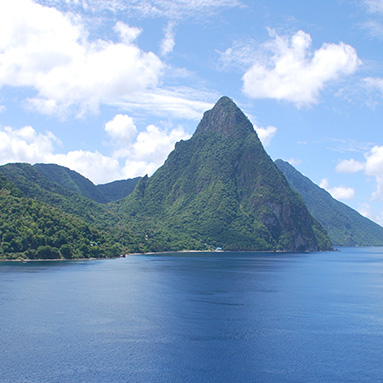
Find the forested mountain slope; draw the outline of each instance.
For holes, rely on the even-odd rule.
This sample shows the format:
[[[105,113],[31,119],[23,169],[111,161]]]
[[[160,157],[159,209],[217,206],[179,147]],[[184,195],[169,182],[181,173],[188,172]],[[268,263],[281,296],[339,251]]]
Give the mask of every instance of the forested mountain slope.
[[[326,230],[333,244],[337,246],[383,246],[383,228],[374,222],[363,216],[348,206],[336,200],[325,190],[316,185],[308,178],[303,175],[287,162],[278,159],[275,163],[285,176],[292,188],[298,192],[302,197],[311,213],[322,225]]]
[[[228,97],[222,97],[213,109],[205,113],[191,140],[178,142],[163,166],[151,177],[142,178],[133,193],[119,203],[119,212],[127,216],[138,229],[152,235],[157,235],[159,249],[165,250],[169,249],[218,247],[235,250],[272,250],[297,251],[327,249],[332,248],[331,243],[319,223],[312,218],[299,195],[291,189],[287,182],[265,151],[251,123],[238,107]]]

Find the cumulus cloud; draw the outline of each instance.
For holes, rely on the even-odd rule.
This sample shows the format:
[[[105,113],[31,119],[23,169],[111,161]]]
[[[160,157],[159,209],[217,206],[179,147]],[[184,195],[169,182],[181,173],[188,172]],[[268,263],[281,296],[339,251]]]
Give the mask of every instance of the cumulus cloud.
[[[105,124],[105,130],[110,136],[114,140],[120,145],[125,144],[130,144],[131,142],[137,134],[137,129],[134,123],[132,118],[127,115],[118,114],[110,121]]]
[[[182,139],[187,139],[191,136],[181,127],[170,129],[162,129],[153,125],[149,125],[142,131],[138,133],[135,125],[132,119],[126,115],[117,115],[105,125],[105,130],[110,136],[115,148],[113,158],[124,161],[121,171],[122,178],[130,178],[147,174],[151,175],[156,170],[162,165],[168,155],[173,149],[176,142]]]
[[[365,165],[361,162],[357,161],[353,159],[348,159],[350,160],[343,160],[338,163],[336,167],[336,171],[342,173],[355,173],[360,171],[364,169]]]
[[[376,190],[373,192],[372,197],[374,199],[383,199],[383,146],[375,146],[365,155],[366,159],[365,166],[365,173],[370,176],[374,176],[376,181]]]
[[[353,188],[341,186],[338,186],[330,188],[328,179],[324,178],[325,179],[322,179],[319,186],[323,188],[329,192],[332,196],[334,198],[340,200],[349,200],[354,198],[355,196],[355,191]]]
[[[43,163],[55,163],[67,167],[80,173],[97,184],[109,182],[118,179],[128,178],[137,176],[150,175],[161,166],[177,141],[191,137],[180,127],[168,130],[159,128],[151,124],[143,131],[138,134],[133,119],[126,115],[118,115],[105,125],[105,129],[114,144],[115,151],[112,156],[105,155],[97,151],[76,150],[65,153],[55,153],[59,140],[50,132],[38,133],[30,126],[17,129],[9,127],[0,127],[0,165],[12,162]]]
[[[123,178],[130,178],[147,174],[151,175],[156,169],[162,165],[168,155],[174,147],[175,143],[182,139],[187,139],[191,136],[181,127],[170,129],[162,129],[153,125],[149,125],[142,131],[138,133],[133,121],[128,115],[117,115],[114,119],[108,122],[105,126],[105,130],[110,136],[115,147],[113,158],[121,159],[125,161],[122,171]]]
[[[259,138],[264,146],[268,146],[276,133],[277,132],[277,128],[273,126],[261,127],[254,125],[254,128]]]
[[[31,163],[48,160],[49,156],[58,140],[51,132],[47,132],[44,134],[38,133],[30,126],[26,126],[20,129],[14,129],[10,127],[0,127],[0,162],[3,164],[11,162],[26,162]]]
[[[91,180],[96,184],[109,182],[113,180],[122,178],[119,162],[115,159],[102,154],[97,151],[93,152],[80,150],[76,150],[63,154],[52,154],[49,157],[49,162],[58,164],[69,168],[76,171]]]
[[[267,58],[263,61],[261,57],[256,58],[254,63],[243,77],[243,92],[253,98],[269,98],[288,101],[293,103],[298,107],[306,106],[318,102],[319,94],[328,84],[356,71],[361,63],[354,48],[342,42],[336,44],[324,43],[320,49],[312,52],[311,47],[312,43],[311,36],[300,30],[291,37],[279,36],[272,31],[269,32],[274,39],[265,44]]]
[[[383,146],[376,145],[367,152],[365,154],[365,161],[361,162],[353,159],[345,160],[340,161],[336,167],[336,171],[340,172],[349,173],[355,173],[363,170],[366,175],[374,177],[376,184],[376,188],[371,197],[374,199],[383,199]]]
[[[28,105],[44,113],[62,114],[71,108],[80,114],[89,111],[96,111],[101,103],[112,103],[138,91],[143,91],[157,86],[164,66],[160,59],[154,53],[142,51],[134,42],[140,31],[121,22],[116,24],[115,31],[119,38],[118,42],[106,40],[90,40],[80,18],[64,14],[51,7],[45,7],[30,0],[14,0],[10,2],[0,2],[0,86],[27,87],[34,89],[36,94],[27,101]]]

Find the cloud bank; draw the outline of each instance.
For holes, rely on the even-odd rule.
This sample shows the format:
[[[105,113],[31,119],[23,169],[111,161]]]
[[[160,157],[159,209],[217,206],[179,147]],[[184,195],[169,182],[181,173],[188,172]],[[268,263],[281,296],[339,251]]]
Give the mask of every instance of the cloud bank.
[[[271,40],[264,45],[265,51],[264,57],[256,57],[253,64],[246,72],[243,77],[243,92],[251,98],[269,98],[279,100],[283,100],[294,103],[298,108],[318,103],[320,92],[329,84],[355,72],[361,63],[354,48],[342,42],[338,44],[324,43],[320,49],[312,51],[312,43],[311,36],[300,30],[291,37],[281,36],[270,30]]]
[[[154,173],[163,163],[177,141],[190,138],[182,127],[167,130],[151,125],[147,126],[145,130],[138,133],[133,120],[127,115],[116,115],[113,119],[105,124],[105,130],[110,138],[110,143],[113,147],[113,152],[111,156],[105,155],[97,151],[74,150],[66,153],[56,153],[56,148],[60,141],[50,132],[38,133],[30,126],[17,129],[10,127],[0,127],[0,164],[5,164],[11,162],[44,163],[55,163],[67,167],[80,173],[97,184],[109,182],[118,179],[125,179]]]
[[[121,99],[126,95],[156,87],[159,82],[164,65],[154,53],[142,51],[134,42],[140,31],[121,22],[116,23],[114,30],[119,40],[115,42],[103,40],[90,40],[79,18],[62,13],[53,8],[44,7],[29,0],[14,0],[10,2],[0,2],[0,86],[23,87],[34,89],[36,94],[25,102],[30,106],[45,114],[62,114],[72,107],[79,115],[88,111],[96,111],[101,103],[108,103]]]

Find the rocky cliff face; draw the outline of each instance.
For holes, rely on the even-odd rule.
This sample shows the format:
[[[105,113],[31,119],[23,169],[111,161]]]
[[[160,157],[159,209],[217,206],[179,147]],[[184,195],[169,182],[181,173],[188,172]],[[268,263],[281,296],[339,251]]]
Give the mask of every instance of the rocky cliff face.
[[[293,251],[314,251],[332,248],[324,230],[311,216],[299,195],[291,189],[286,180],[265,151],[251,123],[230,98],[222,97],[211,111],[206,111],[191,140],[179,142],[164,164],[152,177],[142,179],[136,190],[121,206],[121,211],[130,216],[133,224],[145,222],[148,230],[167,238],[167,244],[171,247],[177,239],[182,238],[183,246],[190,247],[218,246],[228,250],[270,250]]]

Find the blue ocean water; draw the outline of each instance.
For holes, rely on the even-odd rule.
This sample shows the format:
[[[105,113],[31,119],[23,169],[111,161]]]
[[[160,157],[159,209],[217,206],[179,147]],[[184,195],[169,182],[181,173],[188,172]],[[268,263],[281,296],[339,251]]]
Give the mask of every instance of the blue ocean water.
[[[383,382],[383,248],[344,248],[337,252],[302,254],[230,253],[191,253],[142,256],[131,256],[125,259],[67,262],[0,263],[0,383],[87,382],[351,382]]]

